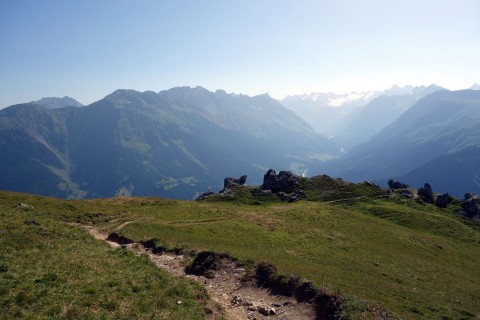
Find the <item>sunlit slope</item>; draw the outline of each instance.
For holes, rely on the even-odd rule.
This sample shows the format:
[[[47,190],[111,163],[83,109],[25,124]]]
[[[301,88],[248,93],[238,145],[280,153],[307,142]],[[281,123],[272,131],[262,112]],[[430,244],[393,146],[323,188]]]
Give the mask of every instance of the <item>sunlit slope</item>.
[[[123,249],[114,249],[104,242],[96,240],[83,231],[66,223],[76,212],[86,222],[93,223],[96,216],[103,220],[112,219],[99,214],[95,203],[83,203],[80,211],[75,208],[77,204],[46,198],[0,192],[0,319],[179,319],[204,319],[204,301],[207,297],[203,289],[196,283],[181,279],[173,278],[158,269],[145,257],[136,257]],[[33,205],[34,209],[11,208],[20,201]],[[176,304],[180,300],[182,305]]]
[[[280,202],[276,195],[265,198],[251,196],[251,189],[246,187],[236,188],[235,197],[228,199],[219,197],[199,202],[146,198],[120,198],[70,202],[24,196],[14,196],[31,202],[42,212],[48,212],[51,219],[89,223],[93,222],[111,231],[122,221],[134,221],[121,230],[121,234],[136,241],[154,239],[158,246],[198,251],[205,250],[227,253],[233,257],[258,263],[263,261],[274,264],[282,274],[299,276],[303,280],[312,281],[317,287],[343,296],[343,316],[355,318],[373,314],[369,311],[375,305],[388,310],[390,315],[409,319],[440,318],[474,318],[480,316],[480,281],[477,273],[480,260],[480,235],[478,223],[461,217],[458,213],[460,207],[458,200],[444,210],[413,200],[401,198],[380,198],[382,190],[366,184],[355,185],[319,178],[310,184],[306,199],[293,203]],[[2,194],[3,207],[9,207],[11,194]],[[320,191],[328,188],[328,183],[339,185],[329,191]]]

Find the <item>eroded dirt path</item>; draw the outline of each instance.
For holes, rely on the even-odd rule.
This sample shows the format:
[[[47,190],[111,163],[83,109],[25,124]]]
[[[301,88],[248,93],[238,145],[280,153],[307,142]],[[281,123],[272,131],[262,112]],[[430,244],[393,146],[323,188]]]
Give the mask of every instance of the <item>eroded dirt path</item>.
[[[172,253],[165,253],[157,254],[138,243],[134,243],[121,246],[137,255],[148,255],[151,260],[157,267],[162,269],[174,276],[188,278],[198,282],[204,286],[212,299],[221,308],[221,312],[226,319],[241,320],[248,319],[252,320],[257,319],[299,320],[316,319],[314,304],[306,303],[298,303],[295,298],[272,294],[268,289],[257,287],[253,281],[243,281],[247,275],[245,269],[236,265],[236,263],[224,257],[219,263],[220,267],[211,273],[209,277],[186,274],[185,269],[189,259],[185,256]],[[96,239],[106,241],[113,247],[120,247],[121,245],[113,241],[106,240],[110,237],[108,233],[90,226],[75,225],[86,231]],[[133,221],[129,221],[118,226],[114,231],[118,231]],[[206,307],[206,315],[208,319],[210,313],[214,314],[215,310]]]

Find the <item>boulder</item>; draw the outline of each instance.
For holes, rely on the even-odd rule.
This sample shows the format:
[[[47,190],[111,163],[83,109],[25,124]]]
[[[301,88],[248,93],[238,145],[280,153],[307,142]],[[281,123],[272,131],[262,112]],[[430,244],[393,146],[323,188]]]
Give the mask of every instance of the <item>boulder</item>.
[[[258,188],[254,188],[256,189],[251,190],[251,192],[253,195],[262,196],[268,196],[272,195],[272,191],[270,190],[263,190]]]
[[[295,191],[295,195],[298,196],[305,196],[305,192],[301,189],[298,189]]]
[[[468,192],[464,194],[464,200],[467,200],[471,198],[475,197],[475,194]]]
[[[437,207],[444,208],[446,208],[448,205],[453,199],[454,198],[447,193],[443,194],[439,194],[436,199],[435,203]]]
[[[278,197],[282,200],[280,201],[285,201],[289,200],[289,195],[287,193],[283,192],[278,192],[277,196],[278,194]]]
[[[410,187],[406,184],[402,183],[399,181],[394,180],[390,179],[388,182],[388,185],[391,190],[405,189]]]
[[[431,188],[430,184],[426,183],[425,182],[424,187],[421,187],[418,191],[418,196],[425,202],[433,204],[435,202],[432,188]]]
[[[29,209],[34,209],[34,207],[32,205],[24,203],[19,203],[14,206],[12,207],[14,208]]]
[[[196,201],[200,201],[203,200],[208,197],[215,194],[215,193],[211,191],[206,191],[208,192],[205,192],[201,194],[197,197],[195,199]]]
[[[467,193],[466,192],[464,201],[462,203],[463,215],[469,218],[472,218],[479,215],[480,211],[479,207],[480,205],[480,196],[472,194],[473,193]]]
[[[264,177],[262,188],[265,190],[270,190],[273,192],[285,192],[294,187],[298,185],[297,177],[289,171],[280,171],[277,175],[275,170],[269,169]]]
[[[230,189],[235,186],[240,185],[244,185],[246,181],[247,177],[247,175],[244,175],[237,179],[237,178],[228,177],[224,179],[224,189]]]
[[[401,189],[395,192],[398,194],[405,197],[410,198],[414,198],[414,194],[413,193],[410,189],[406,188],[405,189]]]

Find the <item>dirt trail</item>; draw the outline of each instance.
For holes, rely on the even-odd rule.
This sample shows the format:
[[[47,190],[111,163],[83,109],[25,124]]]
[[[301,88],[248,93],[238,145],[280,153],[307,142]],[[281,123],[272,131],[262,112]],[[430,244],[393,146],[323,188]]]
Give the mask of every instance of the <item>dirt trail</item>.
[[[109,233],[105,230],[92,227],[93,226],[84,225],[77,223],[75,223],[71,224],[86,231],[93,237],[98,240],[102,240],[107,242],[111,247],[117,248],[121,246],[121,245],[116,242],[108,240]],[[128,221],[123,223],[114,229],[114,232],[120,231],[122,228],[131,223],[135,221]]]
[[[114,231],[118,231],[120,230],[129,224],[133,223],[135,221],[127,221],[123,223],[117,227],[116,227]]]
[[[137,255],[146,254],[157,267],[162,269],[174,276],[188,278],[198,282],[204,286],[212,299],[221,308],[221,312],[226,319],[241,320],[247,319],[254,320],[266,319],[287,320],[293,319],[300,320],[315,319],[316,317],[314,305],[309,303],[298,303],[295,298],[270,294],[268,289],[258,287],[251,281],[242,281],[247,275],[245,269],[236,265],[231,259],[223,258],[219,263],[220,267],[212,273],[208,277],[186,274],[185,269],[189,259],[185,256],[172,253],[165,253],[157,254],[138,243],[134,243],[121,246]],[[120,247],[121,245],[115,242],[107,240],[108,233],[90,226],[76,225],[86,231],[96,239],[106,241],[113,247]],[[213,318],[216,311],[206,307],[206,318]],[[133,221],[129,221],[118,226],[114,231],[118,231]]]

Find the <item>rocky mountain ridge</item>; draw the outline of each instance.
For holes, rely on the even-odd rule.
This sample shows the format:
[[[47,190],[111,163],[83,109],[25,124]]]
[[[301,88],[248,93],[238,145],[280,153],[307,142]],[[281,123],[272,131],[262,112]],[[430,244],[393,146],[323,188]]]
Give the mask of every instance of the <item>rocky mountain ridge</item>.
[[[314,132],[305,122],[267,95],[252,97],[231,95],[218,91],[214,93],[200,87],[193,88],[181,87],[155,93],[151,91],[118,90],[91,105],[80,108],[68,108],[48,109],[36,104],[15,105],[0,111],[0,152],[5,155],[0,161],[0,170],[3,177],[0,188],[67,198],[104,197],[119,195],[152,195],[191,199],[197,192],[209,187],[216,188],[217,181],[228,172],[246,172],[252,176],[263,168],[275,165],[300,168],[307,166],[322,154],[333,154],[339,150],[334,143]]]

